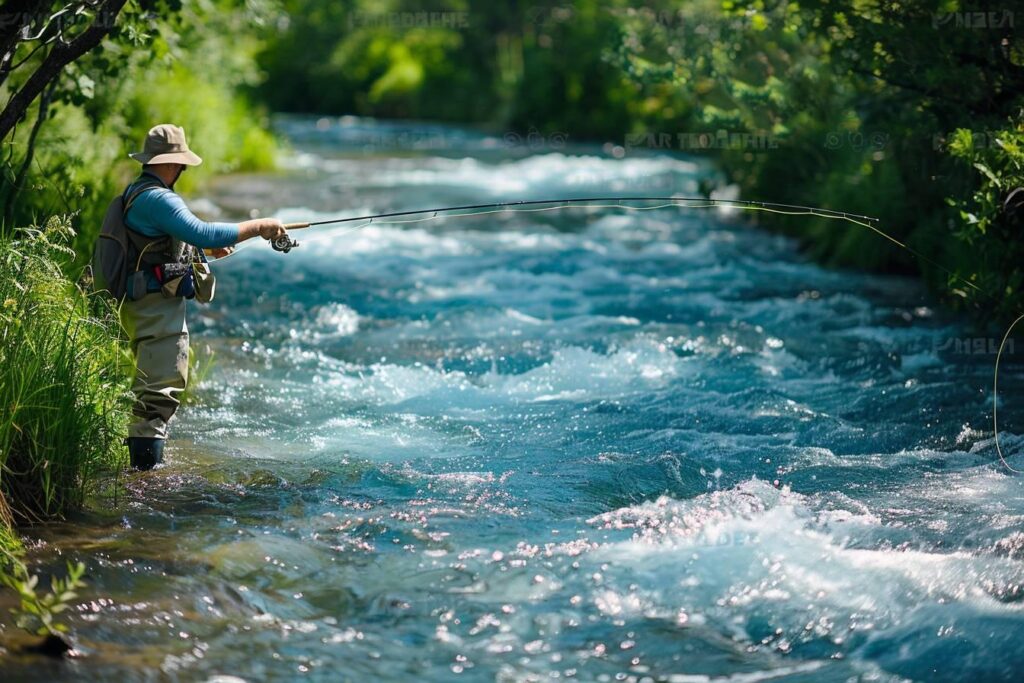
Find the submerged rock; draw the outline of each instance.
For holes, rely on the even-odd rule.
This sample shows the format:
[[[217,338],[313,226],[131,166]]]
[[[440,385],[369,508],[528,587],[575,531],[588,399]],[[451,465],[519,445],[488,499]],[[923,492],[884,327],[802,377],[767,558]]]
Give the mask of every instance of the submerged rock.
[[[67,637],[55,634],[49,634],[43,640],[38,643],[24,646],[23,651],[27,653],[38,654],[54,658],[62,658],[74,652],[73,645]]]

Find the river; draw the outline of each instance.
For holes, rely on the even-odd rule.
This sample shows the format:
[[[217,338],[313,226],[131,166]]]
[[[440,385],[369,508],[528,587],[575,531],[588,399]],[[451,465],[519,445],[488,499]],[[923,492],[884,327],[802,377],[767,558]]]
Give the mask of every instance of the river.
[[[993,340],[975,338],[910,279],[820,268],[789,240],[750,228],[743,215],[715,210],[578,208],[298,231],[300,246],[285,256],[257,243],[217,265],[219,295],[213,306],[191,308],[192,343],[214,362],[175,425],[165,467],[125,478],[117,498],[100,497],[90,512],[66,523],[31,531],[33,563],[48,571],[70,558],[86,561],[88,586],[68,616],[82,654],[66,664],[10,657],[3,680],[401,680],[762,681],[1015,680],[1024,662],[1024,486],[996,461],[990,431]],[[250,209],[292,221],[443,205],[560,196],[692,194],[713,169],[690,159],[598,147],[572,147],[557,139],[491,138],[467,130],[342,119],[282,118],[277,125],[295,148],[283,173],[223,178],[192,204],[210,215],[240,219]],[[1003,445],[1021,469],[1024,373],[1011,348],[1004,374]]]

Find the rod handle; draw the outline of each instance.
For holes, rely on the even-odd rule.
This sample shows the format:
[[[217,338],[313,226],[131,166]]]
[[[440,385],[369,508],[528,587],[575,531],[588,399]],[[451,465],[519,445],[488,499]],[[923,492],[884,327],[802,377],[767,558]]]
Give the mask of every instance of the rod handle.
[[[306,228],[310,226],[310,222],[296,222],[290,223],[283,224],[284,229],[288,230]]]

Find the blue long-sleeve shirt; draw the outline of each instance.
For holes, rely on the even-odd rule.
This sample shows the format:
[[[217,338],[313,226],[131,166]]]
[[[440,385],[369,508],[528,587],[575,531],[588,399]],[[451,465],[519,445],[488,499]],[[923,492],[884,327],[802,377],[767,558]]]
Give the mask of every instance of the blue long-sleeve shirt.
[[[191,212],[180,197],[160,181],[159,187],[145,191],[137,197],[127,212],[125,218],[126,224],[134,230],[150,237],[157,237],[167,234],[182,242],[204,249],[222,248],[233,245],[239,240],[239,225],[235,223],[202,221]],[[154,175],[145,173],[146,178],[160,180]]]

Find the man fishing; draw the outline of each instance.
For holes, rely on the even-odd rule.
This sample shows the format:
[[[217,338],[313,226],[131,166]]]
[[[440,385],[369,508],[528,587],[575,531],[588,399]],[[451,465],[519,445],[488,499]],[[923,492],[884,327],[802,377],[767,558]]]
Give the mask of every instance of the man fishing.
[[[122,194],[122,216],[127,238],[126,294],[121,310],[122,323],[128,333],[137,368],[133,388],[135,421],[131,424],[127,441],[132,468],[147,470],[161,462],[169,423],[179,404],[179,396],[186,386],[188,374],[189,337],[186,321],[186,299],[208,302],[213,296],[213,280],[203,250],[219,256],[233,245],[257,236],[271,241],[287,234],[280,221],[272,218],[250,220],[239,223],[205,222],[196,217],[172,188],[186,168],[199,165],[203,160],[188,148],[183,128],[164,123],[149,130],[142,150],[129,156],[143,165],[141,174]]]
[[[142,174],[111,204],[97,244],[105,246],[94,254],[94,272],[103,273],[107,290],[121,301],[122,322],[130,337],[137,368],[133,386],[135,422],[129,428],[128,444],[132,468],[149,469],[161,462],[170,419],[174,415],[187,382],[189,339],[186,322],[186,298],[205,303],[213,297],[213,279],[203,249],[216,255],[235,244],[258,235],[272,242],[274,249],[286,253],[297,245],[285,230],[354,222],[362,223],[355,230],[376,221],[426,214],[470,215],[478,210],[533,211],[539,206],[597,205],[601,202],[615,202],[612,208],[635,210],[657,208],[622,205],[623,201],[662,201],[664,206],[718,206],[847,220],[880,232],[871,224],[876,219],[823,209],[765,202],[679,197],[599,197],[512,201],[393,212],[283,225],[278,219],[258,219],[237,223],[205,222],[193,215],[172,188],[185,168],[201,164],[201,158],[189,150],[182,128],[165,123],[149,130],[143,151],[129,155],[143,164]]]

